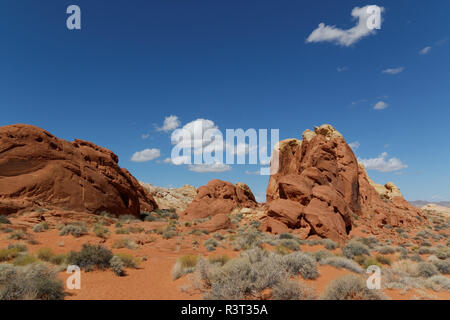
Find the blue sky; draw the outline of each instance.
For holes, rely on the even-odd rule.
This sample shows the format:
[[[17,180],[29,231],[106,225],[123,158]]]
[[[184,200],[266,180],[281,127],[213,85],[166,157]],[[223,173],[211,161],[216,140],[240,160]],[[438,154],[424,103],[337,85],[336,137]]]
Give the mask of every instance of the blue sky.
[[[187,166],[177,166],[163,162],[171,153],[170,132],[158,131],[167,116],[175,115],[182,126],[197,119],[210,119],[221,130],[228,128],[280,128],[280,139],[299,137],[304,130],[325,123],[333,124],[349,142],[359,142],[354,154],[363,159],[382,159],[371,162],[374,169],[368,173],[378,184],[394,180],[407,199],[450,200],[449,138],[450,100],[450,1],[375,1],[248,1],[244,0],[212,1],[208,0],[176,1],[88,1],[84,0],[62,1],[3,0],[0,5],[0,91],[1,125],[24,123],[37,125],[64,139],[82,138],[111,149],[120,156],[120,165],[127,168],[140,180],[162,186],[203,185],[213,178],[247,182],[258,197],[263,199],[268,177],[245,174],[257,170],[257,166],[233,166],[230,171],[202,173],[190,171]],[[358,21],[351,18],[352,9],[372,4],[384,7],[381,30],[361,38],[348,46],[334,42],[306,42],[319,23],[345,30],[354,27]],[[72,4],[80,5],[82,13],[82,30],[66,29],[66,7]],[[161,157],[145,162],[130,161],[134,152],[158,148]],[[385,109],[374,110],[376,103]],[[389,165],[390,158],[398,159]]]

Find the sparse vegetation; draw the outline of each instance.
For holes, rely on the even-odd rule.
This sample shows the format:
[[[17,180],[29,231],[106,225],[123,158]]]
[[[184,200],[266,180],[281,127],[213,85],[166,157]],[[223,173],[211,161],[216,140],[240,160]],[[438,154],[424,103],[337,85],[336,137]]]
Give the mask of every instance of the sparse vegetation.
[[[178,259],[172,270],[172,278],[175,280],[185,275],[186,274],[194,272],[196,266],[199,259],[199,256],[188,254],[187,254],[179,258],[178,258]]]
[[[49,224],[45,222],[44,223],[40,223],[33,226],[32,230],[37,233],[39,232],[43,232],[49,229]]]
[[[362,278],[358,276],[354,275],[346,275],[332,281],[325,289],[322,299],[327,300],[384,300],[388,298],[382,293],[376,290],[371,290],[367,288],[366,281]]]
[[[73,251],[68,255],[67,260],[68,264],[72,265],[76,265],[82,269],[89,271],[95,268],[100,269],[105,269],[109,267],[109,262],[113,256],[112,252],[108,249],[104,247],[99,245],[83,244],[82,250],[79,252],[75,252]]]
[[[75,237],[80,237],[87,234],[87,229],[84,224],[80,223],[71,223],[73,224],[68,224],[62,227],[59,234],[60,236],[71,235]]]
[[[352,260],[343,257],[339,257],[335,256],[337,257],[332,257],[326,258],[320,261],[320,264],[325,265],[329,265],[333,266],[337,268],[343,268],[351,271],[357,273],[363,273],[363,269],[355,262]]]
[[[342,253],[343,251],[344,256],[350,259],[354,258],[356,256],[365,255],[369,255],[369,248],[365,245],[360,242],[356,241],[349,241],[342,249]]]

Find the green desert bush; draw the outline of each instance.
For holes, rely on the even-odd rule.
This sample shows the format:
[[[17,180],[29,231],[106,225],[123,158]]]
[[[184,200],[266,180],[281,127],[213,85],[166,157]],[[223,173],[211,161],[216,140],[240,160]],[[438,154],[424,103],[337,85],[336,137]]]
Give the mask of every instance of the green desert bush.
[[[218,264],[221,266],[225,265],[227,262],[231,260],[231,259],[228,255],[224,254],[220,255],[217,255],[208,257],[208,259],[209,263],[214,264]]]
[[[50,248],[40,248],[36,253],[37,258],[43,261],[50,261],[54,254]]]
[[[350,259],[354,258],[356,256],[365,255],[369,255],[369,247],[368,247],[360,242],[356,241],[349,241],[342,249],[342,253],[343,251],[344,256]]]
[[[108,238],[109,234],[109,233],[108,229],[107,229],[102,226],[98,224],[96,224],[93,228],[93,233],[98,237],[104,239]]]
[[[37,233],[39,232],[43,232],[49,229],[49,224],[45,222],[44,223],[40,223],[33,226],[32,230]]]
[[[19,267],[8,264],[0,264],[0,300],[59,300],[64,298],[64,287],[62,282],[57,277],[57,272],[43,264],[35,263],[24,267]]]
[[[109,267],[109,262],[113,256],[112,252],[108,249],[100,245],[83,244],[82,248],[80,252],[70,252],[67,258],[67,263],[70,265],[75,265],[85,270],[89,271],[95,268],[101,269],[105,269]]]
[[[384,300],[388,298],[380,292],[381,291],[368,289],[366,282],[362,277],[354,275],[346,275],[341,277],[330,282],[330,283],[325,289],[323,294],[322,299],[327,300]]]
[[[337,268],[341,268],[349,270],[356,273],[363,273],[363,269],[354,261],[343,257],[334,256],[336,257],[332,257],[326,258],[320,261],[320,264],[325,265],[329,265]]]
[[[132,268],[137,269],[141,261],[137,258],[130,254],[126,253],[118,253],[114,256],[116,256],[121,259],[121,260],[126,268]]]
[[[377,255],[376,257],[376,261],[384,265],[391,265],[392,263],[391,259],[390,258],[383,255]]]
[[[330,251],[324,250],[318,250],[320,251],[316,251],[312,254],[316,261],[319,262],[327,258],[333,257],[334,255]]]
[[[186,274],[194,272],[196,266],[199,259],[199,256],[188,254],[186,254],[179,258],[178,259],[172,270],[172,278],[175,280],[185,275]]]
[[[16,266],[24,266],[32,264],[38,261],[38,259],[32,255],[26,254],[22,254],[20,255],[19,255],[14,259],[13,264]]]
[[[112,248],[118,249],[123,248],[131,249],[133,250],[138,248],[139,246],[134,240],[124,237],[126,238],[122,238],[115,240],[113,244],[112,243]]]
[[[75,237],[80,237],[87,234],[87,228],[82,224],[74,223],[72,224],[68,224],[62,227],[59,234],[60,236],[71,235]]]
[[[15,240],[26,240],[27,238],[27,234],[22,231],[16,230],[18,231],[14,231],[9,235],[8,239]]]

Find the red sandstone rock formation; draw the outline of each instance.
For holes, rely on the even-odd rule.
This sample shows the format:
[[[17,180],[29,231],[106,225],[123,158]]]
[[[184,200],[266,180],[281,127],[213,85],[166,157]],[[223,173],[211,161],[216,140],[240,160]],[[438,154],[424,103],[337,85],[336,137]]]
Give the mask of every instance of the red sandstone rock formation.
[[[314,235],[343,242],[352,228],[352,218],[372,214],[377,217],[373,219],[381,229],[386,223],[395,226],[420,222],[420,212],[403,199],[399,191],[392,183],[377,189],[367,176],[364,169],[360,167],[352,151],[341,134],[328,124],[315,128],[314,132],[308,130],[303,133],[303,140],[292,139],[281,141],[275,150],[279,156],[279,171],[270,177],[267,192],[266,217],[262,220],[261,229],[278,233],[293,229],[303,238]],[[385,193],[384,197],[379,193]]]
[[[119,167],[117,155],[110,151],[87,141],[77,140],[70,142],[58,138],[46,131],[34,126],[22,124],[0,127],[0,214],[10,214],[26,208],[40,207],[51,208],[63,208],[67,210],[92,212],[97,213],[104,211],[117,215],[126,214],[139,215],[141,211],[153,211],[157,206],[152,197],[143,189],[135,178],[125,169]]]
[[[208,184],[199,188],[195,198],[182,215],[183,220],[189,220],[219,215],[227,215],[232,212],[235,208],[253,208],[257,206],[255,198],[250,189],[247,185],[240,183],[234,185],[228,182],[217,180],[211,180]],[[215,218],[222,224],[224,224],[223,219]]]

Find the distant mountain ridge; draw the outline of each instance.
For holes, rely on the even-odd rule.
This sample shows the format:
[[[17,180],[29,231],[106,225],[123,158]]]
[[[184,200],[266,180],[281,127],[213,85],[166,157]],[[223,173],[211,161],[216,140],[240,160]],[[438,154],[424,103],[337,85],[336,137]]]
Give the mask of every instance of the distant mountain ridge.
[[[421,200],[416,200],[418,201],[410,201],[411,204],[416,207],[421,208],[426,205],[431,204],[435,204],[440,206],[449,207],[450,207],[450,201],[431,202]]]

